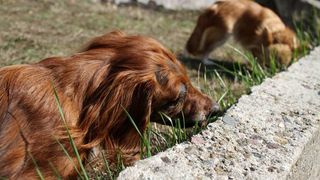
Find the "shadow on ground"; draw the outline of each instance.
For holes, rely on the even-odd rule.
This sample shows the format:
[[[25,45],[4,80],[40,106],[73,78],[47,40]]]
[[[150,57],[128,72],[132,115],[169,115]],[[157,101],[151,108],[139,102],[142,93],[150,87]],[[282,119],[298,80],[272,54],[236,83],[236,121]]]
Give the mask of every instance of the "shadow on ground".
[[[178,59],[189,69],[193,69],[194,70],[199,71],[202,73],[211,73],[215,71],[216,71],[221,75],[229,79],[234,79],[235,77],[233,73],[236,72],[240,71],[244,69],[248,69],[246,64],[240,63],[239,62],[223,61],[216,59],[208,59],[214,64],[210,65],[204,65],[201,61],[201,60],[189,57],[182,55],[178,55]]]

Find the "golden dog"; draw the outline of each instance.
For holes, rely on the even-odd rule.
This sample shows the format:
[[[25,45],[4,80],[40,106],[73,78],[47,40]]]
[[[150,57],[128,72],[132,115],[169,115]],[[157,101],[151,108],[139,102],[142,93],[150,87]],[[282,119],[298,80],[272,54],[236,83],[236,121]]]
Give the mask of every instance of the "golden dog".
[[[191,126],[199,122],[205,121],[207,117],[219,110],[219,106],[207,96],[195,88],[188,77],[186,70],[173,54],[153,39],[141,36],[128,36],[121,32],[115,31],[93,39],[89,45],[81,52],[68,57],[54,57],[45,59],[35,64],[16,65],[0,68],[0,178],[17,179],[37,179],[36,167],[46,179],[57,179],[57,174],[63,179],[76,179],[82,163],[86,166],[90,152],[100,147],[105,150],[107,159],[110,164],[115,164],[120,154],[124,164],[129,165],[140,158],[141,144],[141,138],[138,132],[128,118],[127,113],[131,116],[140,132],[144,132],[150,120],[164,124],[158,112],[164,113],[171,117],[179,117],[184,114],[186,126]],[[58,110],[57,101],[54,95],[54,90],[59,100],[64,116],[64,122]],[[79,160],[77,154],[73,149],[66,126],[70,131],[70,136],[74,139],[74,144],[78,149]]]
[[[274,56],[278,63],[288,66],[291,61],[293,52],[298,46],[297,38],[294,32],[286,26],[274,12],[267,8],[261,6],[254,2],[246,0],[222,0],[215,3],[203,12],[199,17],[195,28],[187,43],[186,48],[187,51],[194,56],[202,58],[204,64],[210,64],[208,57],[211,51],[226,42],[226,41],[232,34],[235,40],[245,48],[253,53],[253,55],[259,59],[260,64],[268,66],[270,62],[269,58],[271,54]]]

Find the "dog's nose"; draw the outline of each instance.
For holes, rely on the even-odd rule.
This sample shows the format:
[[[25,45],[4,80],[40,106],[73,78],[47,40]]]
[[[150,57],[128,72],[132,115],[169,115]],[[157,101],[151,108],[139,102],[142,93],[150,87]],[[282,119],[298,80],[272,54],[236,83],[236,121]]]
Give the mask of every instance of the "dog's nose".
[[[219,113],[221,110],[221,109],[218,103],[213,103],[210,110],[210,113],[213,114]]]

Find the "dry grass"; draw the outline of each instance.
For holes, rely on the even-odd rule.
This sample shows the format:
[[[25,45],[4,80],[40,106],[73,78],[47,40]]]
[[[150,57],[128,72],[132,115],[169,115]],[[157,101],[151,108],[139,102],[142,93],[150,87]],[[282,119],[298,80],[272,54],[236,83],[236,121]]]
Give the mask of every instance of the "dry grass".
[[[20,0],[11,0],[9,1],[0,1],[0,38],[1,66],[20,63],[27,63],[37,61],[45,57],[71,54],[88,40],[93,37],[115,29],[122,30],[129,34],[140,34],[150,36],[158,40],[174,52],[181,50],[193,27],[196,14],[191,12],[184,12],[180,13],[174,12],[160,12],[148,10],[136,7],[123,7],[119,8],[109,5],[104,5],[82,1],[77,1],[77,3],[71,3],[67,1],[56,1],[52,0],[48,1]]]

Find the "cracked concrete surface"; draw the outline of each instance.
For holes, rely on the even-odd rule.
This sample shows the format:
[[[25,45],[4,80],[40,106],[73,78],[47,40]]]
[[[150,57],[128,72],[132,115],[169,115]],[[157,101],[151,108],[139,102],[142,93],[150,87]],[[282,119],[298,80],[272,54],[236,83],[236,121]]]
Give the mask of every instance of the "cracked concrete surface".
[[[320,48],[316,48],[311,54],[301,59],[290,67],[288,71],[280,73],[271,79],[266,79],[261,85],[253,87],[251,94],[242,96],[237,104],[230,108],[225,115],[215,122],[210,124],[206,130],[193,137],[191,141],[179,144],[168,150],[150,158],[138,162],[133,166],[126,169],[120,173],[118,179],[235,179],[320,179],[320,173],[320,52]]]

